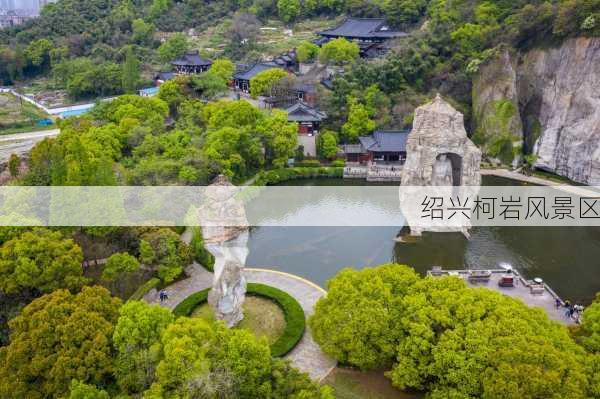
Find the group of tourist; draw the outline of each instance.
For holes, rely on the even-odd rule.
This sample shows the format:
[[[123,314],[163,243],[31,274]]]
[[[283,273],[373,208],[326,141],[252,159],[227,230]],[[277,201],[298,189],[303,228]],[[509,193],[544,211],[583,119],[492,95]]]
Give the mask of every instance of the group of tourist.
[[[165,290],[161,290],[159,293],[160,304],[161,303],[162,303],[168,299],[169,298],[167,292]]]
[[[572,319],[577,323],[579,323],[584,309],[582,305],[577,304],[573,304],[567,299],[563,304],[559,298],[556,298],[556,304],[557,308],[561,307],[561,306],[565,308],[565,317]]]

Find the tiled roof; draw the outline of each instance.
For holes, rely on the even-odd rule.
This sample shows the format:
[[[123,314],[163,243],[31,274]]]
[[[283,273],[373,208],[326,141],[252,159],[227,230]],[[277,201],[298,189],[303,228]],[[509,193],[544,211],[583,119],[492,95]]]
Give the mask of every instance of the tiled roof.
[[[202,59],[197,51],[193,51],[185,54],[181,57],[176,59],[171,62],[172,65],[182,66],[186,66],[190,65],[195,66],[210,66],[213,62],[209,60]]]
[[[285,110],[288,114],[288,121],[299,122],[321,121],[326,118],[326,114],[311,107],[304,103],[300,101]]]
[[[333,37],[343,37],[362,38],[366,39],[371,38],[390,38],[406,36],[406,33],[392,30],[383,18],[347,18],[342,24],[332,29],[326,30],[318,33],[322,36]]]
[[[250,80],[259,73],[269,69],[278,68],[280,67],[272,62],[265,62],[263,63],[258,63],[254,65],[249,69],[243,72],[237,73],[233,76],[235,78],[233,79]]]
[[[174,72],[166,71],[167,72],[162,71],[164,72],[160,72],[156,75],[155,79],[165,81],[172,79],[176,76]]]
[[[378,152],[406,152],[406,144],[409,131],[391,131],[377,130],[370,136],[363,136],[359,137],[359,140],[362,145],[367,151]]]

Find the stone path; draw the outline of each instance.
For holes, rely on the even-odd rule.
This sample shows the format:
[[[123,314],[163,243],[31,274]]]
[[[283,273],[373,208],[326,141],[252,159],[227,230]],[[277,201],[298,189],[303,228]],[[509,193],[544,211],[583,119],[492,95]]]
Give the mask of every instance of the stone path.
[[[322,288],[309,281],[293,275],[276,271],[263,269],[245,268],[244,273],[248,282],[266,284],[283,290],[298,300],[307,317],[312,314],[317,300],[326,293]],[[336,364],[334,360],[325,355],[314,341],[307,325],[304,335],[297,345],[285,358],[289,359],[298,369],[309,374],[311,378],[319,381],[326,377]],[[198,264],[194,263],[186,268],[186,272],[190,277],[175,283],[165,288],[170,298],[161,305],[172,310],[179,303],[193,293],[211,287],[213,275]],[[157,290],[153,289],[144,296],[144,300],[150,303],[160,304]]]

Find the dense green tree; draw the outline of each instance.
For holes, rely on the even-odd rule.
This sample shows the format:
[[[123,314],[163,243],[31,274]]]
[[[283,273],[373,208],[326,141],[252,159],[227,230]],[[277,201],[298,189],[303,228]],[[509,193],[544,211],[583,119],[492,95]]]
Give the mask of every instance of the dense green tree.
[[[248,102],[244,100],[236,101],[221,100],[209,103],[204,106],[202,110],[203,116],[209,130],[225,127],[233,127],[233,128],[254,126],[263,116],[259,110]]]
[[[297,57],[298,61],[303,63],[307,63],[312,62],[318,58],[320,49],[317,45],[309,41],[304,41],[296,48]]]
[[[272,68],[259,73],[250,80],[250,93],[252,97],[263,96],[269,96],[275,84],[280,81],[288,75],[286,71],[282,69],[278,68]]]
[[[583,322],[581,326],[581,339],[583,344],[587,350],[593,353],[600,353],[600,296],[598,296],[594,302],[583,311]]]
[[[189,44],[186,36],[182,33],[176,33],[167,39],[158,49],[158,53],[161,61],[167,63],[182,55],[189,50]]]
[[[357,43],[349,41],[343,38],[337,38],[328,42],[322,46],[319,55],[321,62],[326,63],[333,63],[338,64],[352,62],[359,58],[359,47]]]
[[[400,312],[398,304],[411,286],[417,282],[418,276],[410,267],[393,264],[388,264],[373,268],[366,268],[362,270],[344,269],[327,283],[328,295],[317,302],[314,315],[308,320],[315,340],[320,346],[322,350],[342,363],[358,367],[364,370],[374,369],[386,366],[394,359],[399,338],[398,333]]]
[[[257,125],[257,129],[263,138],[263,145],[265,149],[267,161],[277,167],[284,167],[288,159],[293,157],[296,148],[298,144],[298,129],[297,124],[288,122],[287,115],[284,111],[274,110],[271,115],[261,120]]]
[[[136,19],[132,21],[132,36],[131,38],[134,43],[141,45],[150,45],[152,42],[155,29],[154,25],[150,23],[146,23],[143,19]]]
[[[99,287],[84,287],[80,293],[74,295],[65,290],[58,290],[36,299],[24,308],[20,315],[10,321],[11,339],[9,346],[0,348],[0,396],[7,398],[11,397],[30,398],[62,397],[67,394],[73,379],[88,384],[102,386],[110,382],[113,369],[111,337],[118,315],[120,300],[112,297],[106,289]]]
[[[370,134],[375,128],[375,122],[370,119],[368,111],[366,107],[355,99],[350,99],[348,117],[346,122],[342,127],[341,137],[344,142],[351,143],[357,142],[359,136]]]
[[[19,157],[16,153],[11,154],[8,164],[8,169],[12,178],[17,177],[19,173],[20,162],[21,162]]]
[[[138,260],[134,257],[126,253],[115,253],[110,256],[107,260],[102,272],[102,278],[106,280],[111,281],[122,278],[125,274],[134,272],[140,269],[140,265]]]
[[[331,159],[335,158],[339,150],[337,140],[337,136],[334,132],[326,130],[319,135],[317,139],[317,145],[318,155],[323,158],[331,160]]]
[[[134,94],[138,86],[140,79],[140,67],[139,62],[136,57],[131,47],[126,50],[125,61],[123,65],[122,78],[122,84],[123,92],[130,94]]]
[[[72,380],[70,387],[70,393],[68,399],[110,399],[110,398],[107,392],[96,387],[92,385],[86,384],[76,380]]]
[[[224,127],[207,133],[206,140],[203,148],[203,152],[211,164],[214,164],[214,174],[222,173],[232,178],[240,179],[248,176],[252,171],[256,171],[262,164],[263,160],[263,156],[261,152],[261,146],[258,137],[253,137],[249,130],[245,128]]]
[[[211,67],[211,70],[192,78],[191,83],[192,86],[203,100],[212,100],[226,93],[228,89],[227,81],[221,78],[217,73],[213,72]]]
[[[36,228],[4,243],[0,249],[0,292],[7,294],[14,294],[24,290],[32,290],[42,293],[47,293],[60,288],[66,288],[74,290],[80,288],[86,280],[83,276],[82,269],[83,254],[80,248],[73,240],[64,238],[60,232],[41,228]]]
[[[154,259],[153,263],[147,264],[155,267],[159,277],[166,283],[172,282],[176,278],[183,272],[183,268],[191,262],[191,252],[188,245],[182,241],[178,234],[168,228],[156,228],[154,229],[142,229],[141,239],[149,244],[154,254]],[[150,258],[147,253],[142,261],[146,264],[145,260]]]
[[[185,86],[187,83],[187,78],[181,78],[177,77],[179,78],[169,80],[165,82],[160,86],[158,94],[158,98],[164,101],[168,106],[172,115],[175,115],[180,104],[186,100]]]
[[[279,15],[281,19],[285,22],[290,22],[294,20],[299,16],[301,8],[301,4],[299,0],[277,0],[277,6]]]
[[[211,66],[210,71],[218,76],[224,81],[229,84],[235,72],[235,67],[234,63],[230,60],[226,58],[220,58],[215,60],[214,60]]]
[[[118,354],[116,361],[115,372],[119,386],[125,393],[137,393],[148,389],[154,378],[155,365],[158,361],[160,347],[159,343],[162,332],[173,322],[174,318],[169,310],[156,305],[151,305],[138,301],[129,301],[120,308],[118,320],[113,335],[113,342]]]
[[[26,58],[28,63],[32,66],[41,70],[42,70],[48,67],[50,63],[50,52],[53,48],[53,45],[51,41],[47,39],[39,39],[28,44],[24,52]]]

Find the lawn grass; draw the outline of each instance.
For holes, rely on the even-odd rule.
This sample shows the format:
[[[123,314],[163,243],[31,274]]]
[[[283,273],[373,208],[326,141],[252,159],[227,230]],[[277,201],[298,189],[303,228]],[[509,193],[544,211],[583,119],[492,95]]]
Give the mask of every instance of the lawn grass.
[[[235,328],[248,329],[251,333],[258,338],[265,337],[270,345],[277,341],[283,334],[286,325],[284,313],[274,301],[262,297],[252,296],[247,296],[243,304],[244,318]],[[214,321],[215,318],[213,310],[209,304],[205,302],[196,308],[191,315],[193,317],[199,317],[209,321]]]

